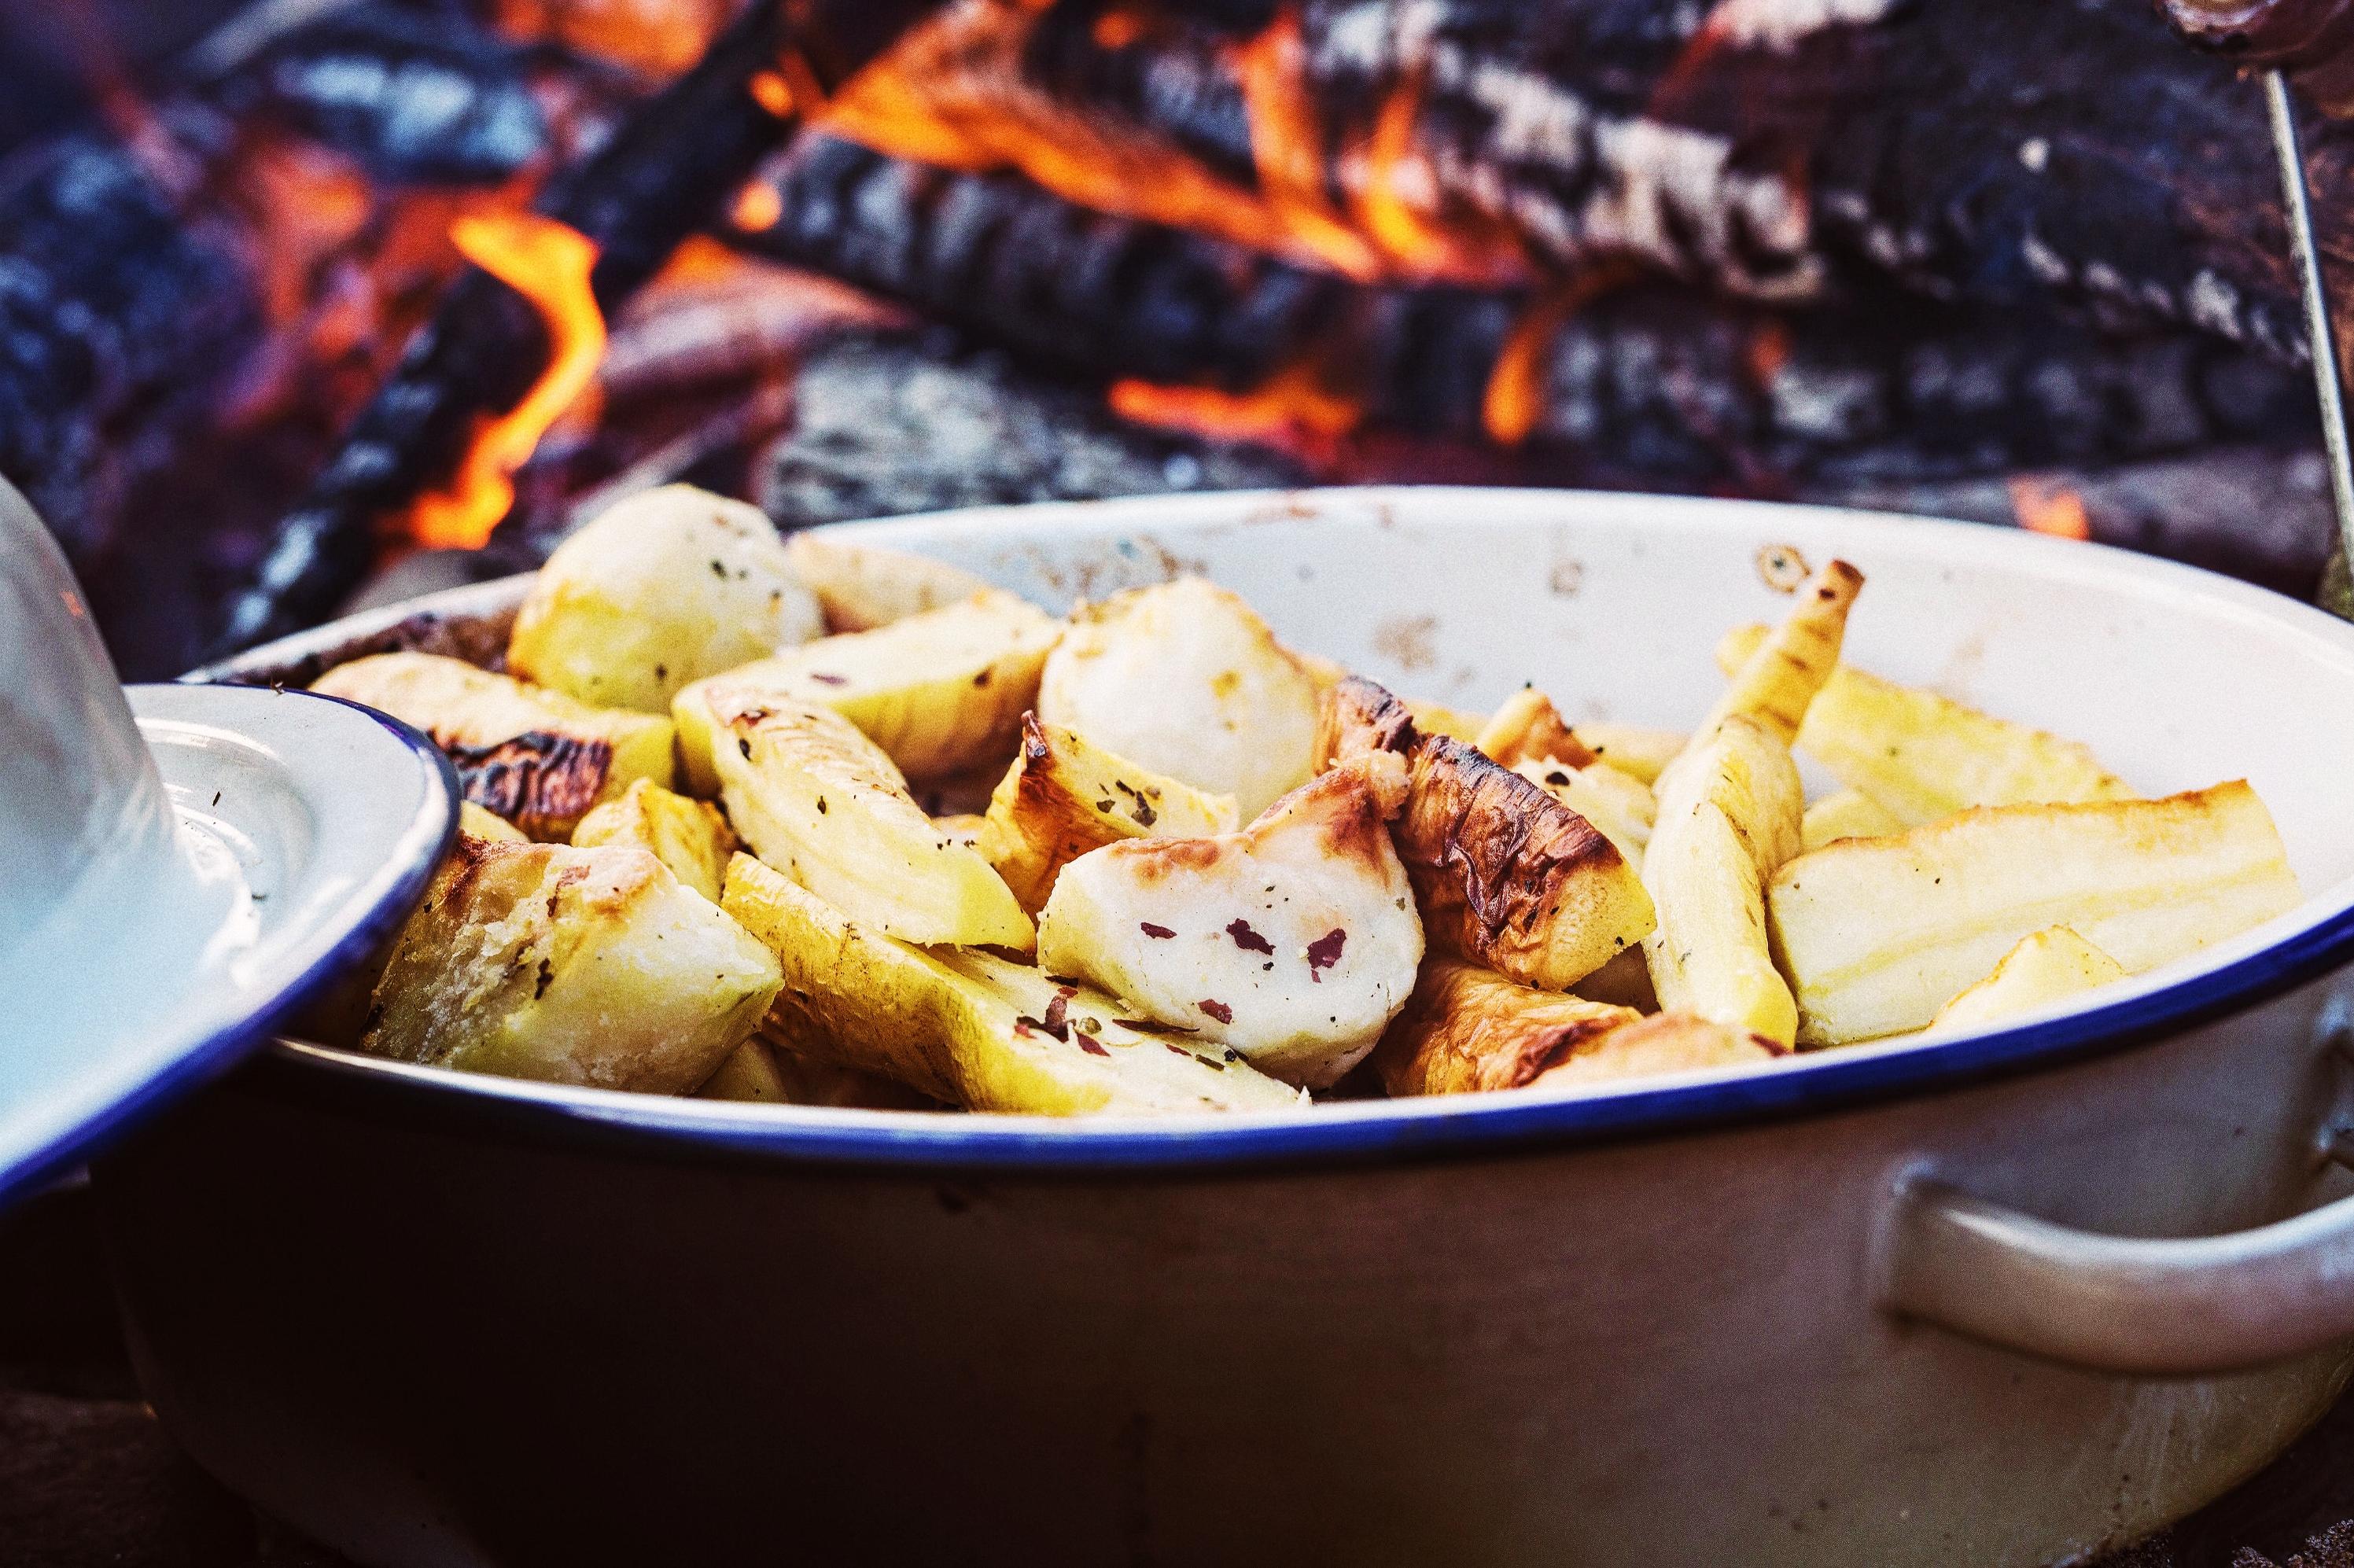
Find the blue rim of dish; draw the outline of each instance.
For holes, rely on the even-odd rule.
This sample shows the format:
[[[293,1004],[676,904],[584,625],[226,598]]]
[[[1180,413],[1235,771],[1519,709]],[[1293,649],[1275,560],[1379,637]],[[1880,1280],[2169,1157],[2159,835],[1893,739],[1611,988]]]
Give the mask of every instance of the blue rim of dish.
[[[457,832],[459,788],[453,767],[439,747],[415,728],[372,709],[322,693],[270,693],[272,696],[291,694],[353,709],[388,732],[442,780],[443,790],[428,794],[429,808],[438,799],[445,817],[432,853],[402,868],[375,899],[358,911],[341,936],[281,984],[266,1003],[196,1039],[164,1065],[93,1116],[0,1168],[0,1209],[53,1181],[177,1099],[220,1077],[271,1038],[284,1022],[391,938],[418,902]]]

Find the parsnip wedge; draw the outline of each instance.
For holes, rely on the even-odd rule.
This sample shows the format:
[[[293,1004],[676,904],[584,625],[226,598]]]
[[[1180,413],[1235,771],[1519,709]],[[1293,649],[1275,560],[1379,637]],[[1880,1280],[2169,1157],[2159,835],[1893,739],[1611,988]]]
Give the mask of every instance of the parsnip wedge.
[[[1133,838],[1201,838],[1233,832],[1239,820],[1233,797],[1200,791],[1092,746],[1076,733],[1024,715],[1020,753],[991,800],[979,846],[1025,908],[1034,913],[1044,904],[1064,864],[1104,845]]]
[[[1902,831],[1908,824],[1859,789],[1842,789],[1808,806],[1802,820],[1802,849],[1809,852],[1841,839],[1876,837]]]
[[[1575,727],[1580,738],[1594,752],[1599,762],[1649,785],[1655,783],[1660,772],[1686,747],[1691,736],[1685,732],[1600,721],[1584,721]]]
[[[2103,768],[2087,747],[1999,718],[1925,689],[1899,684],[1841,663],[1824,683],[1798,732],[1797,744],[1846,786],[1867,796],[1906,826],[1918,826],[1973,807],[2134,799],[2135,790]],[[1752,626],[1729,632],[1717,650],[1721,667],[1737,668],[1764,639],[1764,629]]]
[[[614,842],[633,843],[652,853],[685,885],[716,904],[726,864],[738,846],[735,834],[719,810],[708,802],[682,796],[642,779],[618,799],[594,808],[573,832],[572,843],[582,848]]]
[[[718,740],[712,752],[726,808],[736,831],[758,856],[854,917],[907,941],[1028,948],[1034,937],[1031,920],[982,855],[937,829],[913,800],[890,758],[847,719],[828,707],[756,698],[723,685],[696,693]]]
[[[1579,1042],[1564,1058],[1541,1074],[1532,1086],[1539,1090],[1573,1088],[1596,1081],[1626,1079],[1715,1068],[1760,1065],[1789,1052],[1781,1044],[1688,1014],[1670,1012],[1642,1018]]]
[[[452,758],[466,797],[536,840],[565,840],[592,806],[617,797],[640,778],[667,787],[673,780],[673,727],[669,719],[648,714],[596,706],[445,656],[398,652],[362,658],[330,670],[311,689],[374,707],[424,731]]]
[[[738,1046],[695,1094],[700,1098],[749,1103],[822,1106],[847,1108],[917,1110],[940,1109],[940,1103],[889,1078],[829,1063],[816,1061],[757,1033]]]
[[[1556,762],[1574,768],[1587,767],[1598,759],[1562,717],[1551,699],[1532,686],[1524,686],[1498,708],[1474,739],[1474,746],[1501,765],[1511,768],[1523,762]],[[1417,716],[1417,726],[1427,728]]]
[[[1599,828],[1465,742],[1420,733],[1404,704],[1374,683],[1354,677],[1326,693],[1316,752],[1321,760],[1344,760],[1379,751],[1394,751],[1408,760],[1408,801],[1391,832],[1414,886],[1426,937],[1434,948],[1545,990],[1565,990],[1641,941],[1653,927],[1653,905],[1636,870]]]
[[[1846,620],[1864,581],[1861,572],[1845,561],[1833,558],[1799,587],[1791,613],[1759,641],[1730,673],[1730,684],[1710,714],[1695,729],[1695,737],[1706,737],[1723,718],[1737,714],[1755,719],[1787,748],[1794,742],[1813,701],[1838,664]]]
[[[987,762],[1001,765],[1037,691],[1040,670],[1059,632],[1058,625],[1036,608],[1011,595],[986,589],[967,599],[905,618],[875,630],[822,638],[785,653],[738,667],[684,689],[672,705],[689,786],[706,793],[714,786],[705,694],[724,687],[732,700],[818,705],[839,712],[884,749],[904,775],[922,779]]]
[[[1517,984],[1489,970],[1438,956],[1425,960],[1408,1004],[1386,1030],[1370,1060],[1389,1096],[1401,1097],[1519,1088],[1570,1057],[1581,1044],[1637,1019],[1635,1011]]]
[[[1977,1028],[2043,1009],[2126,976],[2121,965],[2066,926],[2057,926],[2023,937],[1986,978],[1959,993],[1946,1005],[1930,1025],[1931,1033],[1948,1033]]]
[[[1785,864],[1767,888],[1769,924],[1776,954],[1797,991],[1804,1044],[1839,1044],[1923,1028],[1956,993],[1985,975],[2023,936],[2065,924],[2133,974],[2187,955],[2286,911],[2298,902],[2298,888],[2268,812],[2246,783],[2235,781],[2162,800],[1979,808],[1895,836],[1837,842]]]
[[[1039,962],[1050,972],[1081,976],[1131,1001],[1144,1015],[1237,1050],[1259,1070],[1310,1088],[1330,1086],[1369,1052],[1413,988],[1424,940],[1407,879],[1384,823],[1405,801],[1406,765],[1395,756],[1375,752],[1321,775],[1284,798],[1242,832],[1205,838],[1129,840],[1080,856],[1065,866],[1039,917]]]
[[[1318,711],[1317,682],[1243,599],[1196,577],[1182,577],[1166,584],[1119,593],[1099,603],[1080,606],[1047,662],[1038,689],[1036,715],[1143,767],[1212,792],[1233,794],[1243,816],[1252,817],[1310,777]]]
[[[587,849],[461,837],[402,933],[375,994],[362,1048],[405,1061],[504,1075],[652,1093],[684,1094],[702,1085],[757,1025],[780,984],[777,962],[765,948],[712,904],[684,887],[648,851],[623,844]]]
[[[1644,856],[1644,881],[1657,912],[1657,927],[1643,941],[1653,985],[1662,1009],[1691,1014],[1788,1046],[1796,1037],[1798,1020],[1793,995],[1774,965],[1766,938],[1763,891],[1766,878],[1798,850],[1803,788],[1787,746],[1768,725],[1738,711],[1718,721],[1711,736],[1681,756],[1660,779],[1658,821]]]
[[[1638,870],[1657,817],[1657,802],[1651,789],[1632,776],[1599,763],[1580,768],[1554,761],[1522,761],[1513,770],[1602,831],[1631,865]]]
[[[1306,1097],[1253,1070],[1237,1054],[1122,1021],[1134,1017],[1125,1004],[1091,989],[1061,982],[1039,971],[971,949],[927,950],[899,942],[853,918],[758,861],[739,855],[729,869],[722,906],[779,957],[785,980],[766,1027],[776,1039],[818,1060],[886,1076],[938,1099],[974,1110],[1057,1115],[1152,1115],[1217,1111],[1281,1111],[1303,1105]]]
[[[803,582],[814,591],[829,631],[836,634],[869,630],[961,601],[990,589],[991,585],[972,574],[938,561],[885,546],[858,543],[829,528],[797,532],[785,540],[786,559]]]

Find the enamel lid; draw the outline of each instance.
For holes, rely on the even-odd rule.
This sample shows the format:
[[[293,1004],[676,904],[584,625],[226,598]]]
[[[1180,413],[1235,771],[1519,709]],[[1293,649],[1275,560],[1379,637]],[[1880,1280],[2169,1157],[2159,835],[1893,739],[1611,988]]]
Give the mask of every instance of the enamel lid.
[[[365,708],[310,694],[231,686],[121,687],[63,557],[22,497],[0,482],[0,1205],[86,1155],[100,1140],[234,1061],[299,1009],[357,975],[412,908],[455,829],[455,783],[445,758],[417,733]]]

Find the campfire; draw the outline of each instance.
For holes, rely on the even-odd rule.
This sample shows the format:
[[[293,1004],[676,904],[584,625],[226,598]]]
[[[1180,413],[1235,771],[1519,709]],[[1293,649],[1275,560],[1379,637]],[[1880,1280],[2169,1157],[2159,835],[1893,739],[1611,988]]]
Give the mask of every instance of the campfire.
[[[975,0],[732,5],[723,0],[258,0],[213,5],[201,36],[156,39],[70,6],[12,58],[76,99],[70,124],[5,128],[0,156],[0,470],[31,493],[76,560],[128,674],[154,676],[383,594],[524,568],[610,498],[675,478],[747,495],[787,525],[976,503],[1370,479],[1579,485],[1896,506],[2147,548],[2309,594],[2332,529],[2261,99],[2253,84],[2179,45],[2142,1],[1493,5],[1480,0]],[[2354,219],[2328,201],[2354,133],[2323,121],[2307,127],[2327,249],[2354,249]]]

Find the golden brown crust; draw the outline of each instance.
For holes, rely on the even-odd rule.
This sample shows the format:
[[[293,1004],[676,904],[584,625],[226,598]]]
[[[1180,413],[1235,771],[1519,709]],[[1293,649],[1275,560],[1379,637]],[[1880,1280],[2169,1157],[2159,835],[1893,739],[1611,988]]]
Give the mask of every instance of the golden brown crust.
[[[464,797],[535,838],[563,838],[599,800],[611,774],[612,748],[609,742],[533,729],[487,747],[463,747],[436,736],[457,770]]]
[[[1426,959],[1407,1005],[1385,1033],[1372,1059],[1377,1075],[1392,1097],[1489,1091],[1523,1086],[1591,1042],[1638,1018],[1631,1010],[1519,985],[1492,972],[1449,959]]]
[[[1553,762],[1582,768],[1599,760],[1598,756],[1580,740],[1548,697],[1532,687],[1525,687],[1501,705],[1474,740],[1475,745],[1500,765],[1510,768],[1522,762]]]
[[[1764,1036],[1681,1012],[1666,1012],[1633,1020],[1579,1040],[1547,1064],[1535,1081],[1543,1086],[1564,1087],[1587,1081],[1626,1078],[1738,1065],[1754,1066],[1789,1054],[1789,1049]]]
[[[1348,676],[1327,689],[1320,698],[1315,765],[1320,772],[1338,762],[1373,751],[1393,751],[1405,756],[1422,737],[1405,704],[1384,688],[1363,677]]]

